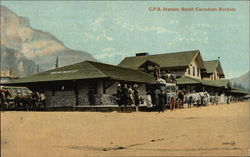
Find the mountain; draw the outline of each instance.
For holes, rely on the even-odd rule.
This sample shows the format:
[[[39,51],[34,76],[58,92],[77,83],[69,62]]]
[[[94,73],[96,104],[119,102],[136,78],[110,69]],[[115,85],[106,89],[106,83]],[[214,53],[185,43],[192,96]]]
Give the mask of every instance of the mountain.
[[[5,51],[0,53],[5,55],[5,60],[3,61],[1,56],[1,69],[6,68],[11,68],[8,66],[13,66],[13,70],[17,76],[23,76],[27,75],[27,71],[24,69],[30,69],[29,66],[34,66],[38,65],[44,70],[51,69],[55,67],[55,62],[57,55],[59,59],[59,66],[67,65],[87,60],[96,61],[89,53],[83,51],[73,50],[68,48],[64,45],[62,41],[58,40],[55,36],[50,33],[37,30],[32,28],[29,23],[29,19],[19,16],[10,10],[6,7],[0,5],[1,17],[1,50]],[[17,63],[22,64],[21,68],[18,66],[14,66],[13,63]],[[19,56],[20,58],[16,57]]]
[[[244,88],[249,91],[250,91],[250,71],[248,71],[248,72],[244,74],[239,77],[230,79],[231,83],[234,85],[238,86],[238,87],[240,86]]]
[[[34,61],[31,60],[25,57],[22,53],[12,49],[7,48],[3,46],[2,45],[0,53],[1,57],[1,71],[10,71],[10,69],[15,76],[19,76],[28,75],[36,73],[37,67],[37,66]],[[5,70],[2,70],[3,69]]]

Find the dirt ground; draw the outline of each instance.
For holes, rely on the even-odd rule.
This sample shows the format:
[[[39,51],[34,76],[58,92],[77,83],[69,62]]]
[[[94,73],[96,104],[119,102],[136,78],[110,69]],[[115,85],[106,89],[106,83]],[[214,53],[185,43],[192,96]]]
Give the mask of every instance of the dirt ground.
[[[250,135],[249,102],[243,102],[226,105],[228,104],[198,108],[176,110],[173,112],[167,111],[163,113],[153,112],[144,112],[122,113],[113,112],[109,113],[93,112],[7,112],[1,113],[1,151],[2,157],[72,157],[95,156],[250,156]]]

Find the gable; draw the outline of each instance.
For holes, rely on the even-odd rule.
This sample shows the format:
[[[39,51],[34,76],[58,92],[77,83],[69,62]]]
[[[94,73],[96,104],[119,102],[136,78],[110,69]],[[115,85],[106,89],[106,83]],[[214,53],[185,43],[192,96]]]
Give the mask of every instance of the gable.
[[[207,73],[209,74],[213,74],[216,70],[217,71],[219,75],[224,76],[224,72],[223,71],[220,63],[219,60],[212,60],[208,61],[204,61],[205,68]]]
[[[185,67],[188,67],[191,61],[195,59],[197,57],[199,63],[202,70],[204,67],[203,63],[199,50],[195,50],[193,51],[180,52],[170,53],[160,54],[152,55],[138,56],[130,57],[126,57],[118,66],[130,68],[137,69],[144,63],[148,60],[153,61],[151,62],[157,63],[160,67],[165,68]]]

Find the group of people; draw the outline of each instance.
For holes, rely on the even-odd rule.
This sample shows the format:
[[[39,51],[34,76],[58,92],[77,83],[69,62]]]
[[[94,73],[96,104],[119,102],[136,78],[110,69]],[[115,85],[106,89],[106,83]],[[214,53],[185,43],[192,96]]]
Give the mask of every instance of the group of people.
[[[155,91],[154,89],[153,97],[151,96],[153,99],[153,104],[158,107],[158,111],[160,112],[164,112],[165,108],[166,108],[167,98],[165,90],[162,89],[160,85],[157,85]]]
[[[141,99],[140,101],[138,86],[137,84],[132,85],[128,85],[124,83],[118,83],[117,88],[117,94],[116,92],[117,102],[118,106],[139,106]]]
[[[174,71],[172,72],[168,70],[169,71],[163,71],[161,72],[159,67],[156,66],[154,69],[154,76],[157,81],[159,78],[163,79],[167,82],[176,83],[176,75]]]

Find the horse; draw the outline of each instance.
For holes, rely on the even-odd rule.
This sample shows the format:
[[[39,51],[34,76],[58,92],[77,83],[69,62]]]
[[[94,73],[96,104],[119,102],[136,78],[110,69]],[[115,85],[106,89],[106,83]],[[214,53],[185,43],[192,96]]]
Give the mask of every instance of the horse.
[[[0,97],[1,107],[1,111],[4,111],[7,107],[8,109],[9,104],[8,97],[11,97],[11,93],[7,90],[1,89],[0,92]]]
[[[25,110],[30,111],[31,109],[32,99],[31,95],[27,94],[29,95],[23,95],[25,96],[18,95],[14,98],[14,102],[17,109],[18,109],[19,111],[20,107],[24,107],[24,109],[27,109]]]
[[[40,101],[41,103],[41,97],[39,93],[37,92],[32,92],[31,95],[31,106],[30,106],[32,110],[36,110],[39,104]]]
[[[206,106],[210,100],[210,96],[206,91],[204,92],[200,92],[198,93],[200,97],[201,101],[201,105]]]
[[[199,95],[196,93],[190,93],[188,94],[187,95],[188,105],[188,109],[190,106],[190,109],[192,105],[196,106],[199,102]]]
[[[213,106],[214,104],[218,105],[218,96],[210,96],[210,100]]]

